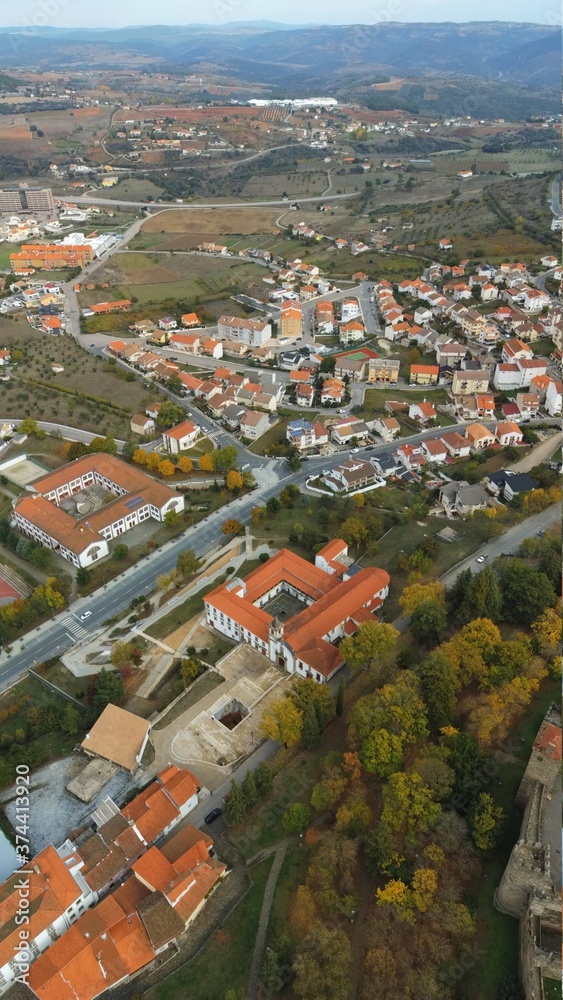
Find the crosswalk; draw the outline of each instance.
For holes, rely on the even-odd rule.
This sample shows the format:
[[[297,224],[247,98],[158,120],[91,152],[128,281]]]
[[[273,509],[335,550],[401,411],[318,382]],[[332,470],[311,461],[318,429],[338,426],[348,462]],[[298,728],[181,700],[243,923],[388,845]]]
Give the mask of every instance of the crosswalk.
[[[76,640],[81,639],[88,634],[86,630],[73,616],[69,615],[62,619],[61,623],[67,632]]]

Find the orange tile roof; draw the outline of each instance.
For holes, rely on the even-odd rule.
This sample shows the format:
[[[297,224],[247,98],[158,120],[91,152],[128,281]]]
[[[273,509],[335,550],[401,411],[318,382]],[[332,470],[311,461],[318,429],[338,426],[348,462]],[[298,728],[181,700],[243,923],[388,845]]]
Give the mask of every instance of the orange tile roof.
[[[297,655],[316,638],[324,637],[334,628],[348,619],[352,613],[362,606],[369,604],[390,582],[390,577],[384,570],[373,568],[365,568],[343,583],[337,583],[336,587],[313,604],[288,621],[285,627],[285,634]]]
[[[86,752],[111,761],[132,772],[137,766],[137,757],[150,728],[150,723],[136,715],[110,703],[105,708],[81,744]]]
[[[173,820],[177,819],[179,814],[178,810],[167,795],[165,791],[157,782],[153,782],[145,791],[122,810],[123,815],[134,822],[137,829],[147,844],[152,843]]]
[[[340,555],[347,553],[348,547],[346,542],[340,538],[336,538],[330,541],[317,552],[317,555],[322,557],[328,561],[335,559]]]
[[[163,436],[172,438],[176,440],[179,440],[194,433],[197,429],[195,424],[191,421],[187,420],[163,432]]]
[[[550,751],[550,755],[553,760],[559,761],[562,757],[562,731],[560,726],[557,726],[544,720],[539,730],[534,743],[534,748],[543,751]]]
[[[498,423],[496,427],[496,431],[497,437],[507,434],[511,434],[515,433],[522,437],[523,433],[520,428],[518,424],[512,421],[507,421]]]
[[[495,436],[483,424],[477,423],[469,424],[465,429],[466,434],[472,441],[480,440],[484,438],[490,438]]]
[[[413,364],[410,366],[410,370],[411,374],[422,374],[435,375],[439,374],[439,366]]]
[[[26,865],[29,875],[22,876],[17,871],[0,886],[0,968],[14,957],[16,945],[19,939],[19,925],[15,922],[21,899],[21,893],[18,884],[21,878],[25,878],[29,884],[29,922],[25,927],[29,932],[29,941],[33,940],[63,914],[69,906],[80,898],[82,891],[53,846],[49,845]]]
[[[174,883],[177,873],[172,865],[156,847],[152,847],[143,855],[131,865],[132,869],[138,879],[148,886],[152,891],[157,890],[164,892]]]

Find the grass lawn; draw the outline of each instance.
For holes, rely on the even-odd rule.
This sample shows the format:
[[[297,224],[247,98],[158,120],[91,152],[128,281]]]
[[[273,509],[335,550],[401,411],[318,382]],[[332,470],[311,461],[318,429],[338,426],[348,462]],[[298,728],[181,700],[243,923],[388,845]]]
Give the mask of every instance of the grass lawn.
[[[251,870],[252,885],[223,927],[217,930],[197,956],[148,995],[153,1000],[183,1000],[188,994],[191,1000],[220,1000],[228,989],[234,989],[243,993],[249,973],[265,888],[273,858],[268,858]]]
[[[267,946],[273,946],[277,939],[288,934],[291,927],[291,909],[299,885],[304,883],[307,868],[310,858],[310,853],[302,841],[290,843],[276,885],[268,928]]]
[[[561,1000],[561,981],[550,979],[543,977],[543,992],[544,1000]]]
[[[216,581],[202,588],[182,603],[173,608],[165,615],[149,626],[145,630],[147,634],[155,638],[161,639],[165,637],[187,622],[197,614],[203,610],[203,597],[218,585]]]
[[[444,403],[448,401],[448,395],[445,389],[428,387],[427,391],[422,394],[418,391],[412,391],[404,390],[399,387],[391,387],[386,389],[372,388],[366,389],[364,400],[364,411],[368,412],[383,411],[386,401],[393,400],[409,403],[414,402],[421,402],[423,397],[433,404],[440,403]]]
[[[186,711],[208,694],[224,682],[224,678],[214,671],[207,671],[196,680],[186,691],[183,696],[167,714],[152,727],[156,730],[163,729],[178,718]],[[160,687],[157,691],[157,697],[160,693]]]
[[[84,695],[89,682],[88,678],[75,677],[64,665],[61,661],[57,659],[34,668],[37,673],[69,695],[80,700]]]

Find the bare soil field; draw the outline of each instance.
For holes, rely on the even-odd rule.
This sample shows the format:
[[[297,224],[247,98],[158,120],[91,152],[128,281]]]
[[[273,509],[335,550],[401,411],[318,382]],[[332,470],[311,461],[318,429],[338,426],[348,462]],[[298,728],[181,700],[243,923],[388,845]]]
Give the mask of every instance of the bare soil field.
[[[0,125],[0,141],[19,142],[24,142],[31,141],[32,135],[27,124],[21,123],[16,124],[4,124]]]
[[[290,174],[268,175],[255,175],[248,180],[241,193],[244,198],[272,197],[281,197],[286,193],[292,197],[319,195],[328,188],[327,173],[320,171],[296,171]]]
[[[148,108],[139,109],[133,113],[127,109],[118,112],[113,120],[117,122],[128,120],[132,117],[137,121],[153,120],[157,118],[173,118],[179,121],[200,122],[210,119],[221,119],[227,115],[230,119],[259,117],[263,109],[252,107],[238,107],[235,111],[232,105],[221,106],[198,109],[159,105],[155,105]]]
[[[172,209],[147,220],[143,226],[143,233],[180,234],[192,233],[207,234],[207,242],[218,233],[232,233],[249,234],[275,228],[275,221],[280,211],[278,207],[271,208],[227,208],[219,205],[214,209],[193,210],[189,212]]]

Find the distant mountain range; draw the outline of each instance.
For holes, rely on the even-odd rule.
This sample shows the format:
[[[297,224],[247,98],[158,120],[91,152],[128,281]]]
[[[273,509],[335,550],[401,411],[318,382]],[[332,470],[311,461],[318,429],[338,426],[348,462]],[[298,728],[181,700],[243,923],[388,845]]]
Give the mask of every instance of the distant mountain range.
[[[559,88],[561,71],[561,30],[555,26],[499,22],[441,23],[301,26],[295,27],[259,21],[216,26],[208,25],[169,26],[161,25],[137,26],[120,29],[33,29],[27,32],[17,28],[0,29],[0,63],[6,67],[29,66],[116,68],[116,56],[121,56],[124,67],[141,56],[143,67],[191,72],[204,68],[249,82],[270,83],[280,88],[322,83],[333,92],[350,79],[367,81],[370,75],[418,77],[436,74],[474,77],[536,88]]]

